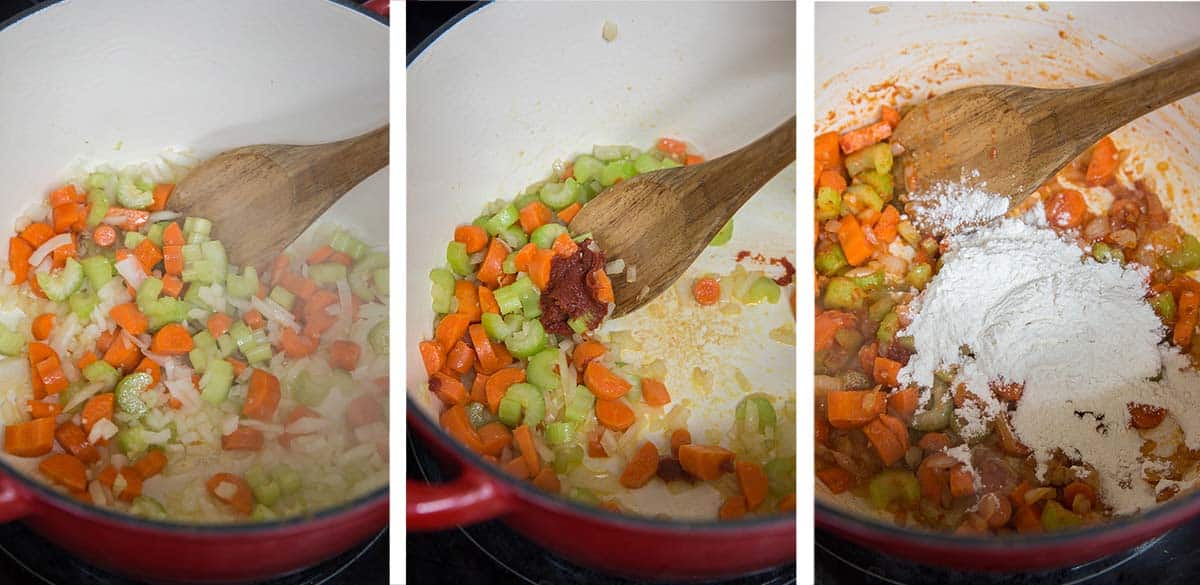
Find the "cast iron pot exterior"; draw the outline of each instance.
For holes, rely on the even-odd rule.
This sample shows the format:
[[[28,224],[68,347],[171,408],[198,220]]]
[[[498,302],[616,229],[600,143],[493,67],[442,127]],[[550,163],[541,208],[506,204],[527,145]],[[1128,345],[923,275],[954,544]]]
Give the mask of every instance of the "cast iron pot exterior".
[[[0,172],[9,183],[0,200],[0,217],[11,219],[53,184],[75,156],[121,163],[141,160],[174,143],[189,147],[201,158],[234,146],[257,143],[315,143],[355,135],[387,121],[387,30],[386,22],[350,3],[325,0],[258,0],[254,2],[178,0],[148,3],[131,0],[66,0],[43,4],[0,25],[0,150]],[[156,582],[203,583],[256,581],[295,572],[333,557],[379,533],[388,523],[388,488],[305,518],[248,525],[191,525],[154,522],[83,505],[31,479],[5,461],[0,461],[0,521],[22,521],[51,541],[91,563],[120,574]],[[327,218],[377,236],[386,232],[387,170],[370,177],[330,210]],[[368,7],[379,12],[387,4],[374,1]]]

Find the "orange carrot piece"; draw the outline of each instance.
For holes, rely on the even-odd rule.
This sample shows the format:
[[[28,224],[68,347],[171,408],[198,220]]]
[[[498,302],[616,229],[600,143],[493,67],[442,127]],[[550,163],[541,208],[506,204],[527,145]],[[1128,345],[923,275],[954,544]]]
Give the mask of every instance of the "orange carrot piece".
[[[500,238],[493,238],[488,246],[485,256],[476,274],[477,279],[481,282],[489,286],[494,287],[500,286],[499,279],[503,273],[502,266],[503,261],[509,253],[509,249]]]
[[[546,205],[536,200],[531,202],[522,208],[519,213],[519,221],[522,228],[526,234],[532,233],[536,229],[551,222],[553,218],[552,212]]]
[[[1090,187],[1102,186],[1113,180],[1118,164],[1118,151],[1111,137],[1107,136],[1099,141],[1093,149],[1086,173],[1086,185]]]
[[[565,232],[560,234],[553,240],[551,248],[556,255],[566,257],[574,255],[578,249],[578,244]]]
[[[874,419],[886,409],[887,403],[886,396],[882,391],[864,390],[829,391],[826,396],[826,411],[828,420],[831,426],[840,429],[847,429],[861,427]]]
[[[874,234],[879,242],[889,244],[898,236],[898,226],[900,219],[899,213],[896,208],[891,205],[887,205],[873,227]]]
[[[147,238],[141,241],[133,250],[133,254],[139,261],[147,273],[151,272],[156,265],[163,259],[163,255],[157,246],[156,246]]]
[[[710,277],[705,277],[696,280],[693,285],[692,290],[693,297],[697,303],[706,306],[716,304],[720,299],[721,292],[719,281]]]
[[[93,242],[102,247],[110,247],[116,242],[117,236],[116,230],[111,225],[101,224],[94,229],[92,235]]]
[[[5,441],[4,448],[7,453],[22,457],[37,457],[50,452],[53,446],[55,426],[55,419],[47,417],[20,423],[5,425]]]
[[[890,126],[893,131],[899,124],[901,119],[897,110],[887,105],[883,105],[881,109],[881,117],[882,121]]]
[[[844,154],[850,154],[877,143],[890,137],[893,129],[886,121],[882,121],[848,132],[840,136],[839,143]]]
[[[103,359],[114,367],[124,371],[130,371],[136,366],[140,359],[141,353],[139,349],[124,335],[117,334],[114,338],[104,355]]]
[[[152,380],[152,384],[157,384],[160,382],[162,374],[162,368],[160,365],[149,358],[143,358],[139,364],[135,367],[134,372],[143,372],[151,376]]]
[[[184,326],[178,323],[172,323],[162,327],[153,336],[150,347],[151,352],[168,355],[183,355],[195,348],[193,340]]]
[[[470,317],[461,313],[446,314],[435,328],[435,339],[442,348],[448,349],[453,347],[455,343],[461,339],[466,335],[471,324]]]
[[[1172,342],[1183,350],[1190,347],[1200,311],[1200,294],[1190,289],[1179,292],[1178,313],[1172,334]]]
[[[161,211],[165,210],[168,201],[174,189],[175,184],[162,183],[164,184],[157,184],[154,188],[152,194],[153,199],[151,204],[146,208],[150,211]]]
[[[768,490],[768,478],[760,464],[748,461],[738,461],[735,465],[735,472],[742,494],[746,500],[748,510],[753,511],[765,500]]]
[[[242,320],[253,330],[262,329],[266,324],[265,319],[259,311],[255,310],[251,310],[242,315]]]
[[[646,441],[628,462],[619,479],[619,484],[626,488],[635,489],[645,486],[657,473],[659,462],[659,452],[653,443]]]
[[[476,284],[470,281],[464,280],[456,280],[454,294],[457,300],[457,313],[465,315],[471,323],[475,323],[481,320],[482,311],[478,296],[478,289]]]
[[[558,211],[557,214],[558,218],[563,222],[569,225],[574,218],[582,208],[581,203],[575,202],[565,208]]]
[[[71,202],[52,208],[52,225],[56,233],[66,233],[83,226],[86,218],[85,208],[83,204]]]
[[[899,371],[902,367],[900,363],[883,357],[876,357],[874,361],[873,374],[875,382],[890,387],[894,387],[898,386],[898,375]]]
[[[837,169],[826,169],[820,173],[817,184],[818,188],[830,188],[840,193],[847,188],[847,183],[841,171]]]
[[[691,436],[689,430],[684,428],[674,430],[670,436],[670,449],[673,457],[678,457],[678,451],[681,446],[691,443]]]
[[[279,380],[271,374],[263,370],[256,368],[252,372],[249,382],[249,387],[242,411],[243,415],[265,422],[271,421],[278,406],[281,396]]]
[[[887,399],[888,409],[898,417],[904,420],[910,420],[915,413],[917,408],[918,396],[918,389],[914,386],[910,386],[896,391],[890,394]]]
[[[357,369],[361,354],[361,348],[358,343],[350,340],[335,340],[330,344],[329,351],[330,352],[329,361],[331,367],[349,372]]]
[[[56,394],[64,390],[69,386],[69,382],[66,378],[61,366],[59,359],[56,355],[39,362],[35,367],[36,375],[41,379],[43,389],[46,394]]]
[[[927,453],[927,454],[944,450],[950,446],[950,439],[946,434],[939,432],[927,432],[917,441],[917,446]]]
[[[164,266],[164,272],[169,275],[173,275],[178,276],[182,274],[183,266],[182,245],[163,245],[162,252],[162,258]]]
[[[838,494],[845,492],[850,486],[852,478],[848,472],[839,467],[830,467],[816,472],[817,477],[827,486],[831,493]]]
[[[211,495],[218,500],[229,505],[240,514],[249,516],[253,510],[254,502],[253,493],[248,483],[237,475],[222,472],[215,474],[206,481],[206,488]],[[223,484],[233,484],[237,489],[232,496],[223,496],[219,487]]]
[[[489,377],[485,385],[485,391],[488,408],[494,414],[498,412],[499,403],[506,393],[508,388],[514,384],[524,382],[526,378],[525,370],[518,368],[504,368],[497,371]]]
[[[161,473],[167,464],[167,459],[165,455],[161,450],[156,449],[152,449],[131,466],[144,479],[148,479]]]
[[[661,381],[646,378],[641,379],[642,389],[642,399],[645,404],[652,406],[661,406],[670,403],[671,398],[667,389]]]
[[[553,493],[559,493],[561,489],[561,484],[553,468],[548,465],[542,469],[532,481],[533,485],[541,490]]]
[[[459,340],[448,354],[447,358],[446,367],[453,371],[461,374],[467,372],[472,368],[476,355],[473,349],[463,341]]]
[[[38,466],[38,470],[53,482],[64,486],[73,491],[84,491],[87,483],[85,464],[73,455],[60,453],[51,455],[42,460]]]
[[[181,228],[179,224],[175,222],[171,222],[166,227],[162,235],[162,242],[164,246],[181,246],[187,244]]]
[[[577,372],[585,372],[590,362],[604,355],[607,349],[599,342],[593,340],[589,340],[577,345],[576,344],[572,357],[573,364]]]
[[[353,428],[364,426],[385,420],[384,413],[378,401],[374,397],[364,394],[357,397],[347,405],[346,416],[347,424]]]
[[[89,399],[85,404],[81,414],[81,419],[83,428],[86,433],[90,434],[92,427],[99,421],[105,419],[112,420],[114,409],[114,394],[110,392],[96,395]]]
[[[428,376],[438,372],[442,369],[446,355],[446,353],[437,341],[423,341],[419,343],[419,351]]]
[[[552,264],[555,254],[553,250],[539,250],[535,251],[529,267],[529,275],[534,285],[540,290],[545,290],[549,282]]]
[[[504,424],[499,422],[493,422],[481,426],[478,430],[478,434],[483,445],[482,452],[489,455],[498,456],[512,443],[513,439],[512,434]]]
[[[831,310],[819,313],[814,320],[815,338],[815,351],[822,351],[833,345],[836,333],[842,329],[855,326],[858,318],[852,313]]]
[[[684,470],[694,477],[707,481],[713,481],[721,477],[732,469],[735,456],[733,452],[718,446],[687,444],[679,447],[679,461]]]
[[[211,335],[215,338],[219,337],[227,331],[234,322],[233,318],[226,314],[221,312],[215,312],[208,319],[206,325],[207,329]]]
[[[902,444],[900,440],[887,425],[877,417],[861,428],[876,451],[885,466],[889,466],[903,458],[907,444]]]
[[[705,160],[702,156],[694,154],[688,154],[685,156],[684,165],[689,166],[702,163]]]
[[[257,429],[251,427],[239,426],[232,433],[222,436],[221,442],[223,450],[259,451],[263,448],[265,441],[263,433]]]
[[[476,372],[473,378],[472,385],[468,397],[471,402],[478,402],[486,406],[487,402],[486,391],[486,384],[491,375],[478,372]]]
[[[452,406],[466,403],[468,398],[467,392],[465,386],[456,378],[441,372],[431,375],[429,382],[429,387],[430,391],[434,392],[442,402],[448,406]]]
[[[840,220],[840,225],[837,234],[838,240],[848,263],[855,266],[863,265],[871,256],[873,249],[867,239],[857,219],[853,216],[846,216]]]
[[[598,268],[590,273],[587,278],[587,282],[597,300],[604,303],[615,303],[615,296],[611,280],[605,272],[603,268]]]
[[[33,222],[19,233],[19,237],[27,242],[34,248],[39,247],[56,234],[53,229],[49,224],[42,222]]]
[[[482,325],[478,324],[469,325],[469,335],[478,357],[484,373],[491,373],[511,363],[513,357],[500,345],[494,345],[488,337]]]
[[[54,326],[55,316],[53,313],[45,313],[38,316],[33,320],[31,328],[31,333],[36,340],[43,341],[48,338]]]
[[[479,285],[477,291],[477,296],[481,313],[488,313],[499,314],[500,310],[499,306],[495,299],[493,291],[484,285]]]
[[[54,433],[55,438],[63,450],[77,457],[86,464],[90,464],[99,460],[99,452],[87,440],[87,436],[81,427],[70,420],[60,425]]]
[[[628,381],[613,373],[599,361],[592,360],[588,365],[584,374],[584,384],[598,399],[616,400],[629,392],[632,386]]]
[[[534,443],[533,435],[531,429],[526,425],[523,424],[513,429],[513,438],[521,457],[525,463],[530,477],[535,476],[541,469],[541,462],[540,457]]]
[[[30,268],[29,261],[35,249],[28,241],[18,237],[12,237],[9,241],[9,267],[14,275],[14,284],[18,284],[26,282]]]
[[[535,243],[529,243],[524,246],[518,251],[514,257],[514,265],[518,272],[529,272],[530,265],[538,249]]]
[[[686,154],[687,147],[686,142],[664,137],[659,140],[656,147],[659,151],[674,157],[681,157]]]
[[[35,419],[57,416],[61,411],[61,405],[57,403],[47,403],[40,400],[28,400],[27,405],[29,408],[31,417]]]
[[[973,473],[960,465],[950,469],[949,474],[949,486],[950,492],[953,497],[961,497],[971,495],[975,493]]]
[[[599,423],[608,429],[619,432],[626,430],[633,424],[635,416],[632,410],[623,400],[597,399],[595,405],[596,416]]]
[[[471,425],[464,405],[460,403],[451,406],[443,412],[440,418],[441,426],[453,437],[475,452],[482,453],[484,446],[478,433]]]
[[[459,226],[455,229],[454,236],[454,241],[460,242],[464,244],[468,253],[474,253],[483,249],[488,244],[488,235],[484,229],[478,226],[468,224]]]
[[[105,219],[119,219],[123,222],[117,226],[127,231],[137,231],[149,221],[150,212],[142,210],[138,210],[115,207],[110,207],[106,214]]]
[[[1052,225],[1061,228],[1076,228],[1082,226],[1086,218],[1088,208],[1083,195],[1077,191],[1071,190],[1066,190],[1055,193],[1045,204],[1045,214]]]
[[[816,167],[819,175],[821,171],[829,169],[841,169],[841,153],[839,149],[839,135],[835,132],[827,132],[816,137],[814,143],[814,151]]]
[[[113,307],[108,313],[118,325],[127,331],[130,335],[139,335],[146,332],[148,328],[148,319],[138,308],[136,304],[132,303],[124,303]]]

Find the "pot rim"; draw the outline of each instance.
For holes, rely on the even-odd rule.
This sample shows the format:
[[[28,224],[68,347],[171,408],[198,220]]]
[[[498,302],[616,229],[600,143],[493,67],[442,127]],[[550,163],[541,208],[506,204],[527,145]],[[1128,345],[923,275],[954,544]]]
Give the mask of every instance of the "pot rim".
[[[84,504],[15,469],[0,457],[0,480],[9,479],[20,483],[23,497],[32,492],[31,510],[23,518],[38,515],[37,504],[45,504],[100,522],[121,524],[146,531],[184,535],[264,535],[269,533],[290,532],[299,526],[324,524],[358,511],[366,511],[389,502],[389,484],[364,495],[310,515],[277,520],[248,523],[230,523],[163,521],[147,519],[102,507]],[[0,33],[30,16],[65,0],[46,0],[21,11],[0,23]],[[385,30],[390,28],[389,20],[348,0],[324,0],[366,17],[383,26]]]

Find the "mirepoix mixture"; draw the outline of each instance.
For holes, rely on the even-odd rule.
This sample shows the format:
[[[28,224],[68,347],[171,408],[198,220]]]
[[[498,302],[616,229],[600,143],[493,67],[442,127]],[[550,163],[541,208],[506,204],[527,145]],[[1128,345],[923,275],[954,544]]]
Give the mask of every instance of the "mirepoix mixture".
[[[647,369],[621,360],[621,347],[603,344],[600,329],[614,304],[612,277],[635,282],[637,268],[608,258],[589,234],[570,234],[566,228],[581,207],[612,185],[640,174],[703,161],[680,141],[664,138],[649,152],[625,146],[598,146],[568,164],[556,163],[552,178],[531,186],[513,200],[492,202],[474,222],[457,226],[445,256],[446,267],[431,270],[433,308],[437,316],[432,338],[419,344],[430,390],[440,401],[441,428],[488,461],[546,491],[613,510],[622,510],[619,495],[660,485],[675,494],[707,485],[721,494],[710,510],[700,511],[699,517],[728,519],[789,511],[794,508],[794,455],[777,438],[786,424],[782,405],[759,393],[746,396],[730,416],[743,442],[723,444],[690,435],[687,424],[688,408],[672,399],[661,363]],[[769,277],[745,278],[739,299],[746,304],[779,302],[782,287]],[[721,284],[715,276],[696,279],[689,294],[714,313],[722,297]],[[720,246],[731,238],[732,222],[712,242]]]
[[[177,173],[149,163],[120,170],[102,168],[56,187],[17,222],[17,231],[8,241],[8,265],[0,296],[0,404],[6,461],[81,501],[155,519],[198,522],[263,520],[311,514],[387,485],[388,258],[346,231],[326,228],[325,235],[278,256],[270,267],[233,266],[215,235],[222,228],[201,217],[184,217],[171,210],[170,199]]]
[[[1108,136],[1045,185],[1021,207],[972,235],[937,236],[917,228],[911,200],[896,198],[892,181],[893,147],[888,140],[901,115],[885,106],[881,121],[841,134],[832,131],[816,137],[815,242],[815,453],[818,487],[907,525],[966,534],[1024,534],[1077,528],[1143,509],[1195,486],[1197,455],[1194,436],[1195,404],[1186,387],[1194,382],[1200,343],[1195,343],[1200,286],[1188,273],[1200,267],[1200,242],[1174,222],[1151,186],[1120,170],[1126,153]],[[1036,276],[1027,286],[1091,291],[1073,303],[1046,293],[1023,297],[1017,291],[991,306],[991,317],[1013,306],[1042,308],[991,323],[975,345],[956,347],[937,361],[917,360],[926,347],[913,333],[935,329],[913,325],[954,283],[939,280],[940,272],[1012,234],[1038,234],[1052,229],[1051,246],[1067,242],[1080,255],[1065,266],[1110,275],[1135,297],[1114,300],[1101,283],[1063,283],[1075,270]],[[1146,355],[1151,366],[1124,390],[1066,384],[1047,390],[1043,381],[1069,375],[1086,376],[1088,368],[1132,369]],[[1042,316],[1051,324],[1020,347],[995,347],[987,343],[1002,331],[1041,327]],[[1022,379],[976,380],[977,372],[1018,369],[1020,361],[1043,366]],[[1037,344],[1040,334],[1066,328],[1084,333],[1055,347]],[[1079,361],[1038,362],[1066,346]],[[968,314],[979,291],[959,290],[961,311]],[[1117,351],[1099,358],[1082,342]],[[1061,427],[1036,429],[1037,420],[1065,421]],[[1065,314],[1108,322],[1060,322]],[[1118,301],[1131,309],[1124,313],[1105,312]],[[1042,407],[1061,409],[1063,414],[1031,412]],[[1056,434],[1076,443],[1046,443]],[[1106,412],[1090,405],[1112,405]],[[1151,339],[1140,347],[1143,332]]]

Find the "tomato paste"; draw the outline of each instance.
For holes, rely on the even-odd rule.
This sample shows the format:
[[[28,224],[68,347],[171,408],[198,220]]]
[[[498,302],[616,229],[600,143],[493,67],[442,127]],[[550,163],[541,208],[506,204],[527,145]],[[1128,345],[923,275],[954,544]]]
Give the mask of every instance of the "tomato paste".
[[[540,319],[546,331],[566,336],[575,334],[566,321],[573,318],[588,315],[588,330],[598,327],[608,311],[607,304],[597,299],[593,288],[589,282],[589,275],[598,270],[604,271],[605,257],[603,251],[593,251],[590,238],[581,243],[574,254],[567,256],[556,256],[551,262],[551,274],[546,289],[542,291],[540,305],[542,312]]]

